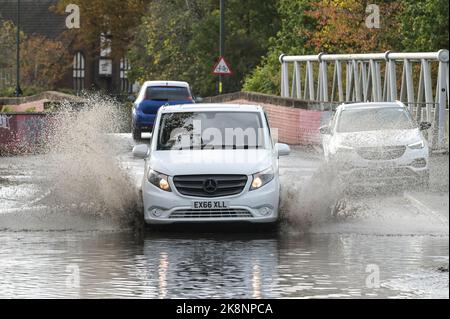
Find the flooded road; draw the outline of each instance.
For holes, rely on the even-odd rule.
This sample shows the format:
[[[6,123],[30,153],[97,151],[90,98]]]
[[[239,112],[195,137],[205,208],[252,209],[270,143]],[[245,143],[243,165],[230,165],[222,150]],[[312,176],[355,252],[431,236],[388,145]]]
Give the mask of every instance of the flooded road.
[[[371,298],[378,297],[407,298],[448,297],[448,272],[441,272],[440,267],[448,265],[448,239],[436,237],[399,237],[340,234],[305,235],[301,236],[248,234],[214,234],[170,233],[146,234],[140,239],[129,233],[82,232],[1,232],[0,237],[2,248],[0,254],[0,297],[45,297],[105,298],[118,297],[149,298],[259,298],[356,297]],[[379,283],[367,284],[367,280],[374,270],[379,271]]]
[[[24,297],[91,298],[197,298],[214,297],[257,298],[448,298],[449,231],[448,224],[448,182],[442,182],[448,174],[448,156],[435,157],[434,181],[430,194],[405,193],[401,192],[352,198],[344,215],[332,218],[322,209],[327,205],[324,196],[325,189],[331,187],[318,173],[322,161],[320,153],[312,149],[295,149],[290,157],[282,158],[280,171],[283,184],[283,220],[278,230],[271,232],[229,229],[192,231],[139,229],[122,215],[139,216],[138,212],[92,211],[90,203],[61,205],[50,199],[51,187],[46,180],[46,172],[51,171],[45,155],[9,157],[0,157],[0,298]],[[143,173],[143,161],[133,159],[130,151],[134,144],[128,134],[113,136],[120,150],[117,159],[137,188]]]

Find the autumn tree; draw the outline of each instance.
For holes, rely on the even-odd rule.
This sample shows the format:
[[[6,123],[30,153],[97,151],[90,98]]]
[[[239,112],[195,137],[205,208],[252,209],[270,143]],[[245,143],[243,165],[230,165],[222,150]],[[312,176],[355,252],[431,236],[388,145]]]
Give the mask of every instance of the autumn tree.
[[[89,47],[97,51],[100,47],[100,35],[107,35],[111,41],[111,55],[118,57],[123,56],[135,35],[135,28],[140,22],[140,20],[150,2],[149,0],[77,0],[75,3],[80,7],[80,29],[72,29],[67,31],[79,46]],[[67,5],[74,3],[74,0],[60,0],[54,9],[57,12],[64,14]]]
[[[380,26],[369,26],[365,23],[368,15],[366,9],[369,3],[365,1],[353,0],[320,0],[313,4],[312,9],[306,13],[316,21],[314,29],[303,29],[301,33],[305,35],[308,39],[306,45],[311,48],[313,52],[344,53],[381,52],[388,50],[392,50],[401,49],[400,45],[399,33],[394,31],[399,29],[399,23],[398,16],[401,6],[400,2],[396,1],[378,1],[377,5],[379,9],[380,22]]]
[[[340,54],[345,53],[383,52],[389,50],[409,52],[432,51],[448,48],[448,10],[449,4],[448,0],[381,0],[376,2],[380,10],[380,23],[379,28],[370,28],[365,24],[368,14],[365,9],[373,1],[345,0],[278,0],[278,11],[281,21],[281,28],[275,37],[270,41],[271,45],[262,63],[250,74],[246,77],[243,90],[279,94],[280,87],[280,65],[277,57],[282,53],[300,55],[324,52]]]
[[[48,89],[52,89],[55,85],[62,77],[71,65],[71,60],[67,50],[62,41],[48,39],[41,35],[33,35],[23,40],[21,47],[21,79],[24,86],[33,86]]]
[[[51,40],[39,35],[28,36],[21,31],[20,71],[21,83],[24,87],[34,87],[44,89],[52,89],[55,85],[62,77],[64,73],[70,65],[70,60],[65,45],[60,40]],[[9,83],[3,83],[12,88],[15,86],[16,50],[16,35],[17,27],[10,21],[4,21],[0,27],[0,68],[5,73],[10,75],[10,79]],[[3,87],[3,89],[8,89],[8,87]]]
[[[3,68],[8,68],[12,67],[15,63],[16,45],[16,28],[11,21],[3,21],[0,25],[0,68],[5,69]]]

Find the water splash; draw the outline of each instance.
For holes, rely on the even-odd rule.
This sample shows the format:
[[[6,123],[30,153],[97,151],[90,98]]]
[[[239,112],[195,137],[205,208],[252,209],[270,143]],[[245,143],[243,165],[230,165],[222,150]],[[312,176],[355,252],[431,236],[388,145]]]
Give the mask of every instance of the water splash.
[[[119,104],[111,99],[97,95],[86,97],[86,105],[80,110],[74,111],[68,103],[62,103],[60,110],[54,116],[47,130],[46,148],[47,152],[44,158],[46,162],[44,175],[47,177],[39,185],[44,197],[39,200],[39,204],[85,217],[104,219],[114,223],[122,224],[134,221],[137,202],[137,190],[129,176],[121,167],[117,158],[120,152],[120,146],[110,133],[119,132],[127,120]]]
[[[337,177],[335,171],[326,164],[321,164],[310,178],[297,178],[291,175],[281,177],[282,190],[281,197],[282,198],[280,211],[282,224],[285,225],[292,230],[294,228],[302,232],[306,231],[313,226],[329,222],[335,207],[339,199],[343,198],[343,186]],[[292,182],[293,178],[297,182]]]

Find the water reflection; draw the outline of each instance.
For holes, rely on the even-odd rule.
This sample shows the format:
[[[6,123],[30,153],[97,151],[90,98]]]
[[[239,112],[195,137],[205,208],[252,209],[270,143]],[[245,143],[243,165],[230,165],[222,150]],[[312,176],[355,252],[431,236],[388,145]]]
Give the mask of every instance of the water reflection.
[[[131,297],[136,298],[214,298],[255,298],[364,297],[448,297],[448,272],[440,272],[435,269],[448,264],[448,236],[379,236],[330,234],[295,236],[284,234],[237,234],[147,233],[144,237],[129,233],[110,233],[88,232],[80,233],[58,232],[30,232],[26,233],[0,232],[0,297],[50,297],[91,298]],[[378,265],[380,272],[380,288],[374,289],[366,286],[368,264]],[[78,284],[67,284],[74,281],[79,272]]]
[[[278,276],[277,264],[278,258],[278,238],[261,238],[253,239],[248,235],[219,236],[215,235],[204,236],[197,238],[191,234],[178,235],[160,238],[150,237],[145,238],[143,244],[143,254],[146,258],[146,272],[150,274],[147,279],[150,286],[159,286],[159,298],[164,298],[168,296],[191,297],[196,297],[200,294],[210,297],[235,297],[260,298],[269,294],[274,290]],[[151,275],[152,271],[157,271],[157,276]],[[154,269],[155,264],[160,266]],[[274,297],[278,295],[272,293]]]

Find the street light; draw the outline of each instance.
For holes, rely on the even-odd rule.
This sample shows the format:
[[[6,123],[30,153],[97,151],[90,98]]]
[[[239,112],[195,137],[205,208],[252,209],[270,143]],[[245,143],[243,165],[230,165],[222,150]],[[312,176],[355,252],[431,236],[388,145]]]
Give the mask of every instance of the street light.
[[[17,0],[17,25],[16,46],[16,86],[15,95],[18,97],[23,94],[23,93],[20,87],[20,0]]]

